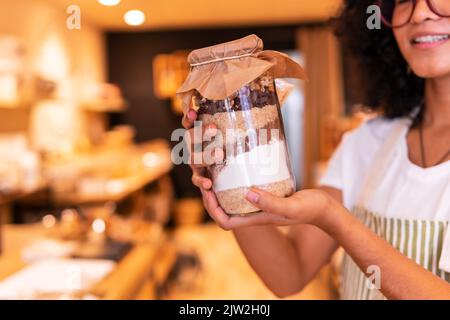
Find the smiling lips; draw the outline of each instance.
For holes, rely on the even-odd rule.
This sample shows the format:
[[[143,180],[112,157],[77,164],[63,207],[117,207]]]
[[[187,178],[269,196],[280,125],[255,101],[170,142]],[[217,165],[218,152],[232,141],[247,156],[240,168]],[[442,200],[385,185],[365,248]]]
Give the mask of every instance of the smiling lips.
[[[422,35],[415,37],[411,40],[411,44],[415,47],[425,49],[429,48],[433,48],[440,45],[444,43],[450,39],[450,35],[446,34],[424,34],[426,35]]]

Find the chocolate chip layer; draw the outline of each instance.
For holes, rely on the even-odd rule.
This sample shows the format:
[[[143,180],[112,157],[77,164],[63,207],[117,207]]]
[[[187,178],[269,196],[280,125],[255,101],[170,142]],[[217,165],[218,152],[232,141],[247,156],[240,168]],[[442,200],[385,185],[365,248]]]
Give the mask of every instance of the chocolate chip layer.
[[[278,100],[273,82],[271,79],[266,76],[258,79],[248,85],[243,87],[234,94],[226,99],[222,100],[210,100],[203,97],[198,93],[195,97],[195,102],[198,107],[198,114],[208,114],[213,115],[220,112],[244,111],[253,108],[262,108],[268,105],[273,105],[277,104]]]

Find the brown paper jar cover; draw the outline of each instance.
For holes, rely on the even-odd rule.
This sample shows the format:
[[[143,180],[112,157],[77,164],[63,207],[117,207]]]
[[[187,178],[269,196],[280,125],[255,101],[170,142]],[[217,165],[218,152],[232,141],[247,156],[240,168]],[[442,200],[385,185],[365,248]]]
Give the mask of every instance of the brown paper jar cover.
[[[307,78],[303,69],[299,64],[283,53],[269,50],[263,51],[263,41],[255,35],[250,35],[240,39],[192,51],[188,57],[188,61],[191,66],[190,73],[182,86],[178,89],[177,94],[182,99],[183,110],[186,112],[191,104],[192,97],[196,89],[205,98],[211,100],[221,100],[227,98],[238,90],[243,86],[257,78],[269,70],[274,78],[290,78],[305,79]]]

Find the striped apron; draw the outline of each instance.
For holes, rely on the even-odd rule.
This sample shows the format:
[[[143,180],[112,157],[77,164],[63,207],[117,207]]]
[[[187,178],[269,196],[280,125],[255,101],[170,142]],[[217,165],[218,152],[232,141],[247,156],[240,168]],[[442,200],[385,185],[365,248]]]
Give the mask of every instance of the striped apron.
[[[385,143],[377,154],[368,174],[357,205],[353,208],[352,213],[357,217],[369,228],[403,254],[417,263],[450,283],[450,268],[445,271],[441,268],[444,263],[440,263],[442,253],[446,250],[445,264],[450,262],[450,228],[448,233],[448,221],[441,221],[391,218],[368,210],[367,205],[371,199],[371,195],[381,180],[400,141],[404,137],[405,123],[399,123],[392,131]],[[367,300],[375,300],[386,299],[359,268],[349,255],[345,254],[343,259],[340,290],[341,299],[350,300],[360,299]],[[448,243],[444,251],[444,243]],[[450,181],[448,187],[450,188]]]

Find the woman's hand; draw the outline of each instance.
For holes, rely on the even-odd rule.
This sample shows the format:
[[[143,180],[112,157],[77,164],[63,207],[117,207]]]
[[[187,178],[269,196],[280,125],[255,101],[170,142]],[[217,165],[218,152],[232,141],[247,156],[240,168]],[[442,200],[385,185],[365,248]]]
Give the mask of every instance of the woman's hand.
[[[225,230],[231,230],[245,227],[261,225],[283,225],[306,224],[314,225],[320,228],[327,228],[330,222],[331,212],[334,206],[339,205],[327,192],[320,190],[306,190],[298,192],[289,197],[284,198],[275,196],[268,192],[254,188],[249,191],[246,196],[247,200],[263,211],[259,213],[246,216],[228,216],[219,205],[213,191],[201,188],[204,204],[211,217]]]
[[[212,181],[205,176],[205,167],[213,163],[221,162],[224,157],[223,149],[217,149],[213,150],[213,154],[209,154],[203,153],[198,156],[195,152],[195,139],[194,124],[197,119],[197,114],[195,110],[189,109],[185,114],[182,120],[182,126],[186,129],[185,138],[186,143],[189,145],[190,157],[189,165],[193,171],[192,182],[195,186],[208,190],[212,188]],[[217,134],[217,129],[213,124],[208,126],[202,126],[200,141],[196,143],[202,143],[203,140],[209,140]]]
[[[186,129],[185,140],[190,147],[190,166],[193,172],[192,179],[192,183],[201,190],[204,205],[211,218],[221,227],[226,230],[230,230],[242,227],[256,225],[277,224],[282,225],[291,224],[287,218],[274,214],[262,213],[245,217],[231,217],[226,214],[220,206],[214,192],[212,190],[212,181],[206,177],[206,169],[207,163],[203,161],[194,162],[195,155],[194,148],[194,131],[193,127],[198,115],[193,109],[189,109],[185,114],[182,121],[182,125]],[[209,132],[209,137],[214,135],[214,127],[203,127],[202,132]],[[223,158],[223,152],[217,151],[216,159]],[[203,159],[207,157],[203,154],[197,155],[197,159]]]
[[[264,212],[247,216],[230,216],[226,214],[220,206],[216,197],[212,189],[212,181],[205,174],[207,164],[204,160],[200,163],[194,163],[192,160],[190,166],[193,170],[192,181],[194,185],[200,188],[202,194],[204,206],[211,217],[219,226],[226,230],[231,230],[244,227],[260,225],[278,225],[311,224],[315,225],[319,227],[326,222],[331,207],[338,203],[327,192],[320,190],[306,190],[298,192],[291,196],[286,198],[277,197],[265,191],[252,188],[247,195],[247,200]],[[185,114],[182,121],[183,126],[187,129],[186,134],[186,140],[193,151],[193,142],[194,133],[192,128],[197,118],[197,114],[193,109],[189,109]],[[215,135],[216,131],[216,127],[211,126],[202,128],[202,132],[209,138]],[[214,161],[220,161],[224,158],[223,150],[215,150]],[[202,154],[198,159],[204,159],[206,156]],[[191,160],[194,156],[194,153],[192,153]]]
[[[211,179],[206,177],[206,168],[207,164],[203,161],[200,163],[196,163],[192,161],[195,157],[195,153],[191,152],[190,160],[191,160],[189,165],[193,171],[192,178],[192,183],[202,191],[204,205],[211,217],[220,225],[220,221],[215,218],[213,212],[220,210],[226,216],[222,209],[218,206],[218,202],[213,191],[211,191],[213,185]],[[190,150],[193,151],[194,147],[193,139],[194,135],[193,128],[194,124],[197,119],[197,115],[196,111],[190,108],[184,115],[182,122],[183,127],[187,130],[185,136],[186,143],[190,145]],[[205,127],[202,128],[203,132],[209,131],[209,135],[210,137],[214,136],[216,127],[210,126],[209,128]],[[221,161],[224,157],[223,150],[215,150],[215,157],[217,161]],[[211,202],[216,204],[216,206],[210,206],[211,210],[206,205]],[[205,159],[203,153],[199,158],[200,159]]]

